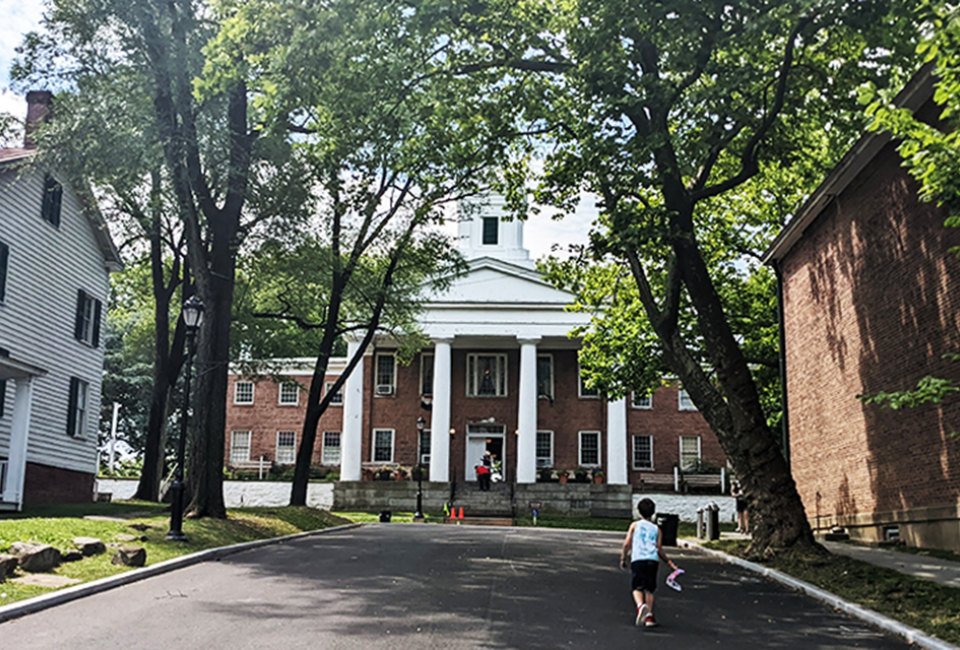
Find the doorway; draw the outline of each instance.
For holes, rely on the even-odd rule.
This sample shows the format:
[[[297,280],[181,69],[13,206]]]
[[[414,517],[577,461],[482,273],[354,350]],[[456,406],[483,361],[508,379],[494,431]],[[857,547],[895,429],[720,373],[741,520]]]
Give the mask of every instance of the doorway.
[[[502,470],[506,468],[505,449],[505,425],[493,424],[467,424],[467,433],[465,467],[464,477],[466,481],[473,482],[477,481],[475,467],[482,462],[484,452],[489,451],[495,462],[500,461]]]

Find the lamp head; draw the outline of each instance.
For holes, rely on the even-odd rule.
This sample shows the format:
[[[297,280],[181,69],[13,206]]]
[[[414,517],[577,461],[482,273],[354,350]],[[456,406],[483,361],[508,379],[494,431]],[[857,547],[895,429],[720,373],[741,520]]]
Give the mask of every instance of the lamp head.
[[[202,323],[204,310],[204,305],[197,295],[191,295],[184,303],[182,309],[182,316],[186,327],[191,331],[196,331]]]
[[[416,421],[416,425],[417,431],[422,432],[425,428],[425,419],[421,416],[419,416]]]

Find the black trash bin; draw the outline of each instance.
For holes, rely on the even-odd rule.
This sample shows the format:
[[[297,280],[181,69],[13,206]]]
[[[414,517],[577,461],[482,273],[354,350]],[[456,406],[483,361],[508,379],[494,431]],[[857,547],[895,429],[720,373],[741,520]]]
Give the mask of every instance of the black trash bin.
[[[392,512],[388,510],[382,510],[379,515],[379,521],[382,523],[387,523],[391,522]]]
[[[710,541],[715,541],[720,539],[719,510],[719,506],[715,503],[710,503],[705,510],[706,522],[706,539]]]
[[[668,546],[677,546],[678,531],[679,523],[679,515],[668,513],[658,513],[655,518],[655,523],[661,528],[661,534],[662,544]]]

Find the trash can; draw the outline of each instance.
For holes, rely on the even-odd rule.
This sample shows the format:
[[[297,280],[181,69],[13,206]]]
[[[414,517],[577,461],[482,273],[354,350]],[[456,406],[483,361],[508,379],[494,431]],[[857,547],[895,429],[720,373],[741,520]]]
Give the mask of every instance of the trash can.
[[[655,522],[660,528],[662,533],[661,537],[663,545],[672,546],[677,546],[677,542],[679,522],[679,515],[667,513],[658,513],[655,518]]]
[[[711,541],[720,540],[719,507],[716,503],[712,503],[707,506],[705,513],[706,519],[706,539]]]
[[[384,510],[379,512],[379,521],[382,523],[391,523],[392,512],[388,510]]]
[[[704,514],[705,509],[701,507],[697,509],[696,536],[699,539],[705,539],[706,535],[706,518]]]

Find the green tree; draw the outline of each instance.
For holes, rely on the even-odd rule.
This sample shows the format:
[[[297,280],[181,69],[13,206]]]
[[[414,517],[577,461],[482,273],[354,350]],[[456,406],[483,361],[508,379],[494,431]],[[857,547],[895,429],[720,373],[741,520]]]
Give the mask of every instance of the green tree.
[[[749,315],[733,313],[747,271],[755,266],[743,252],[759,253],[800,197],[818,180],[862,128],[863,118],[851,98],[862,82],[900,83],[913,29],[908,11],[898,2],[701,2],[641,3],[624,0],[513,1],[438,3],[433,9],[447,16],[446,38],[452,41],[438,65],[465,75],[504,70],[496,88],[522,86],[528,94],[519,117],[550,135],[538,199],[567,208],[584,189],[600,197],[601,217],[592,234],[590,263],[610,259],[630,279],[632,299],[602,321],[608,332],[624,344],[609,352],[634,357],[631,346],[645,347],[678,377],[718,437],[746,491],[756,524],[751,550],[756,555],[815,548],[810,528],[776,435],[771,432],[738,320],[751,327]],[[614,395],[636,385],[639,376],[620,381],[621,364],[606,359],[607,384]]]

